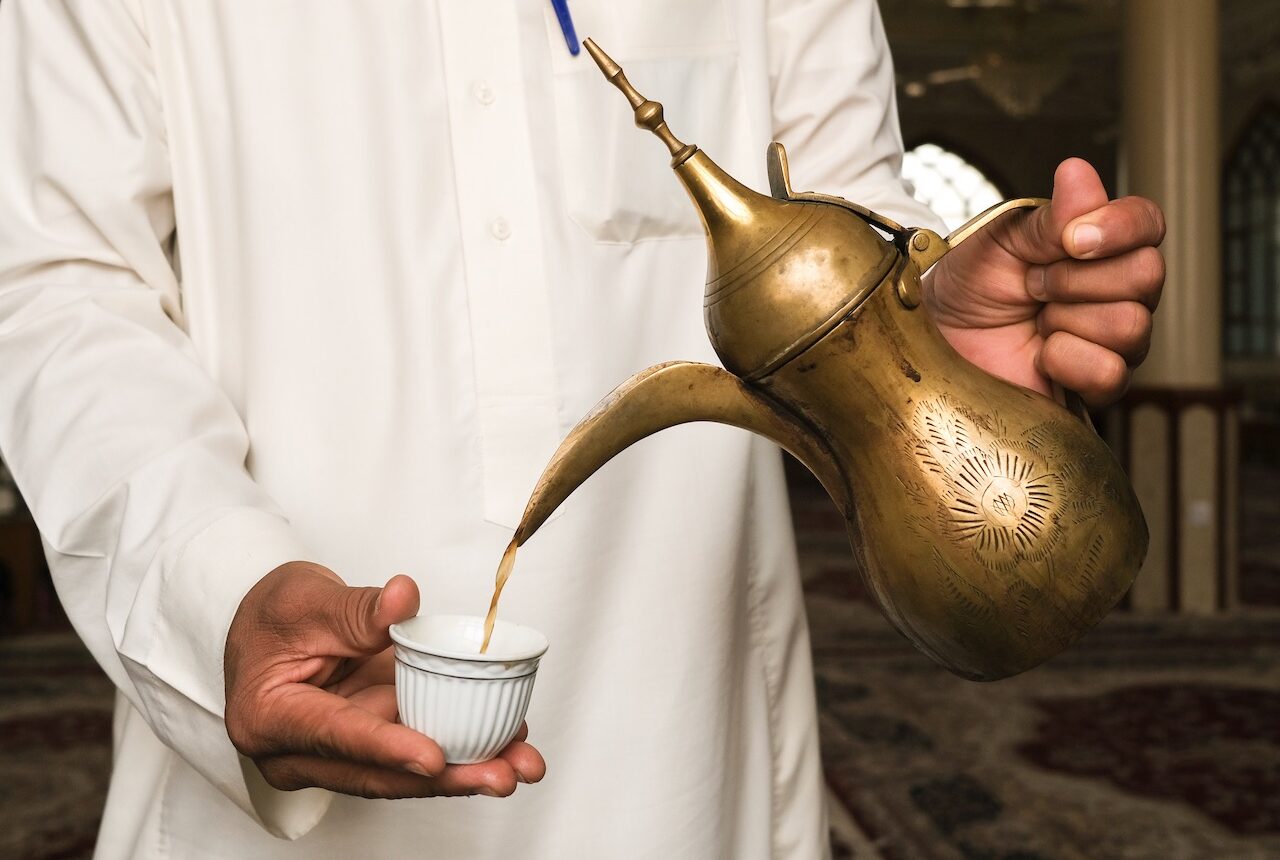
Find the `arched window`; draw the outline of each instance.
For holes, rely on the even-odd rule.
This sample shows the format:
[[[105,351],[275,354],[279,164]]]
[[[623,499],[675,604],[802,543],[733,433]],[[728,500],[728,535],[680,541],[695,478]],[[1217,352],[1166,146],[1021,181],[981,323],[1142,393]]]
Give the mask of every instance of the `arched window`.
[[[904,154],[903,176],[913,186],[915,198],[931,208],[947,225],[948,230],[954,230],[974,216],[1002,200],[1003,196],[994,184],[977,168],[956,154],[936,144],[924,142]]]
[[[1272,104],[1260,112],[1245,132],[1228,162],[1224,184],[1224,270],[1223,345],[1227,356],[1237,358],[1267,358],[1280,356],[1280,179],[1280,110]]]

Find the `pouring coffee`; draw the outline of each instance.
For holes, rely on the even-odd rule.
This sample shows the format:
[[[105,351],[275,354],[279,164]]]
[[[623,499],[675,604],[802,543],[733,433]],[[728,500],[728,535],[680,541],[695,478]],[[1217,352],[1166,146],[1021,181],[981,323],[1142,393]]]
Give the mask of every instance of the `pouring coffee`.
[[[741,185],[695,145],[683,144],[667,127],[661,105],[640,95],[616,64],[589,39],[584,44],[606,77],[631,102],[637,125],[652,132],[669,148],[672,167],[700,214],[708,238],[708,272],[704,302],[707,333],[724,367],[675,360],[640,372],[609,394],[563,441],[534,489],[503,563],[507,575],[515,553],[576,488],[624,448],[662,429],[692,421],[716,421],[759,433],[780,445],[811,470],[840,509],[869,591],[890,621],[930,657],[962,677],[987,681],[1022,672],[1058,653],[1101,619],[1129,588],[1146,554],[1148,532],[1139,504],[1121,467],[1095,433],[1077,397],[1073,409],[985,373],[962,358],[946,341],[921,305],[921,276],[947,252],[1008,211],[1045,204],[1027,197],[994,206],[945,238],[928,229],[908,228],[847,199],[792,190],[784,148],[775,141],[767,150],[770,197]]]

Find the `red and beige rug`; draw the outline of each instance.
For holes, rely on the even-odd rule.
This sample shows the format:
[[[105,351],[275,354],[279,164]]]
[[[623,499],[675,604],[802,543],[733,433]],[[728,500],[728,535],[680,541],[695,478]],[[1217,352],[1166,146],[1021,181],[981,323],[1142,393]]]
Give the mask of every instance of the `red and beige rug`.
[[[832,796],[858,829],[843,856],[983,860],[1104,860],[1108,858],[1187,860],[1280,858],[1280,620],[1109,623],[1050,664],[1015,678],[987,685],[963,681],[934,666],[866,609],[832,604],[819,595],[812,606],[825,769]]]
[[[854,572],[842,522],[832,505],[809,481],[793,480],[793,507],[809,609],[818,685],[824,761],[830,793],[836,856],[892,860],[1180,860],[1280,858],[1280,613],[1260,608],[1232,617],[1197,619],[1116,614],[1061,656],[1021,676],[990,684],[966,682],[931,664],[873,610]],[[1280,575],[1280,546],[1254,541],[1255,590]],[[1268,517],[1279,522],[1280,504],[1258,510],[1252,528]]]

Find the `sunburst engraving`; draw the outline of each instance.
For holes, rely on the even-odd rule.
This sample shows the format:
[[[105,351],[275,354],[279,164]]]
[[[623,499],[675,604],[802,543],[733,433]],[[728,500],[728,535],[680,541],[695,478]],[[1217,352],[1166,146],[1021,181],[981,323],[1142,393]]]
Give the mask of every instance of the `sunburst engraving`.
[[[1024,441],[988,436],[956,406],[944,398],[921,403],[915,415],[914,451],[923,465],[942,485],[942,504],[938,514],[943,533],[972,548],[985,563],[1003,570],[1024,561],[1045,558],[1061,535],[1060,512],[1062,505],[1061,480],[1050,468],[1038,448]]]

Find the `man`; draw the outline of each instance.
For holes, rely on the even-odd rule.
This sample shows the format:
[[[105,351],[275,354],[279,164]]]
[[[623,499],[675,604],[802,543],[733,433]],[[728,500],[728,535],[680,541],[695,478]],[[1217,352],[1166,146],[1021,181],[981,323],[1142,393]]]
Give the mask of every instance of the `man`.
[[[586,57],[569,55],[549,5],[538,0],[430,0],[240,3],[149,0],[4,0],[0,19],[0,444],[41,528],[61,597],[78,631],[119,688],[113,775],[97,857],[654,857],[813,858],[825,853],[811,670],[778,454],[769,444],[725,427],[684,427],[645,441],[592,478],[522,552],[502,612],[550,638],[524,739],[487,764],[446,768],[434,743],[395,723],[386,626],[419,610],[483,612],[494,566],[536,476],[568,427],[616,383],[657,360],[712,358],[700,316],[704,251],[700,227],[654,140],[629,127],[627,108]],[[643,93],[665,101],[672,127],[746,182],[763,188],[763,145],[775,136],[788,146],[796,186],[841,194],[913,225],[934,223],[903,191],[890,59],[872,0],[574,0],[576,25],[622,63]],[[1047,394],[1054,380],[1099,404],[1118,396],[1144,351],[1161,280],[1159,211],[1145,200],[1108,201],[1095,172],[1077,160],[1059,168],[1051,208],[1005,220],[943,261],[928,284],[929,311],[954,345],[981,367]]]

